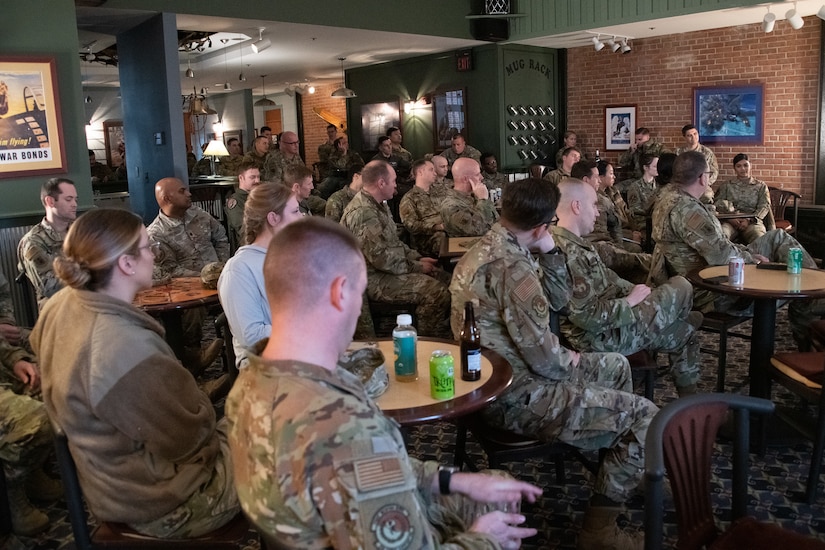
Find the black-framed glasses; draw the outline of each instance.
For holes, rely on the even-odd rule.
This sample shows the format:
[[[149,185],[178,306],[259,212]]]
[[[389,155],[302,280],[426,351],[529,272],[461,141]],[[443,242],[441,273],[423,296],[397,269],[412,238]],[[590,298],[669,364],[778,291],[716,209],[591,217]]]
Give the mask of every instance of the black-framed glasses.
[[[280,143],[287,145],[291,145],[300,143],[300,141],[296,141],[292,142],[283,141]]]

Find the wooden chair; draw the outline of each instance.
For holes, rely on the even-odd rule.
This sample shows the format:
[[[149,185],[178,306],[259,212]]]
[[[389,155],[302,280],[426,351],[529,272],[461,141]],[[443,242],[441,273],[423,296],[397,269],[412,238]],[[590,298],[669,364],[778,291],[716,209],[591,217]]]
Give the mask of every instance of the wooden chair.
[[[818,407],[818,416],[815,421],[802,415],[789,415],[783,410],[779,414],[785,422],[804,436],[814,441],[806,489],[806,502],[811,505],[815,498],[819,481],[825,444],[825,394],[822,390],[823,374],[825,370],[825,352],[793,352],[775,354],[771,359],[768,371],[770,383],[776,382],[805,401]]]
[[[771,208],[776,229],[783,229],[789,233],[794,233],[797,227],[798,215],[798,202],[802,196],[792,191],[772,187],[768,187],[771,203]],[[787,215],[786,211],[789,201],[791,206],[790,216]]]
[[[239,373],[236,363],[236,356],[234,351],[233,338],[226,314],[222,312],[215,318],[214,325],[217,338],[222,338],[224,342],[222,357],[222,361],[225,371],[230,374],[230,378],[234,382]]]
[[[792,548],[796,550],[825,548],[825,543],[813,540],[775,525],[758,522],[754,519],[745,517],[748,499],[747,484],[747,468],[750,413],[771,414],[775,406],[768,400],[733,394],[714,393],[687,396],[669,404],[654,417],[647,432],[645,455],[645,550],[660,550],[663,546],[663,523],[664,477],[666,469],[674,497],[678,535],[677,547],[681,550],[718,549],[761,549]],[[731,408],[734,412],[736,428],[733,447],[732,524],[724,533],[716,526],[711,499],[711,458],[718,429],[725,421]]]
[[[751,316],[736,316],[721,312],[712,311],[704,314],[703,320],[700,330],[708,332],[719,334],[719,343],[717,348],[704,347],[700,347],[701,352],[714,355],[718,358],[716,391],[724,394],[725,388],[727,342],[728,336],[733,336],[744,339],[750,340],[750,335],[744,333],[734,332],[728,332],[733,328],[751,319]]]
[[[90,532],[75,464],[68,445],[68,440],[65,434],[59,427],[55,427],[55,434],[54,438],[59,470],[64,484],[69,517],[77,550],[96,550],[114,548],[124,550],[148,549],[193,550],[197,549],[210,550],[237,550],[248,535],[250,527],[244,516],[240,513],[226,525],[206,535],[191,539],[160,539],[146,536],[136,532],[123,523],[101,522]]]

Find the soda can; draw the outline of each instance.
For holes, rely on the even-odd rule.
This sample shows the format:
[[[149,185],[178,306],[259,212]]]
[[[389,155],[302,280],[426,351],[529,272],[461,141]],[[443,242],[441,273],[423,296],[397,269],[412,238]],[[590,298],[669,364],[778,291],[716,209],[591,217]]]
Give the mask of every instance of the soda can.
[[[729,283],[734,286],[742,286],[744,283],[744,259],[737,257],[732,257],[729,261],[729,271],[728,275]]]
[[[802,265],[803,253],[802,248],[797,247],[793,247],[788,250],[787,268],[787,272],[791,274],[800,274],[802,271]]]
[[[454,360],[450,352],[443,350],[436,350],[432,352],[429,362],[431,395],[433,399],[448,399],[454,397],[455,393]]]

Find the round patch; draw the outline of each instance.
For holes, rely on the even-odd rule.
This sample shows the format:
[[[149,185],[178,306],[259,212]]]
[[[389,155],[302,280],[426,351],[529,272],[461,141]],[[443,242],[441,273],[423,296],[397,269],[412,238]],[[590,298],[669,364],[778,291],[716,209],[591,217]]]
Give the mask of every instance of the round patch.
[[[229,198],[226,203],[227,209],[234,209],[237,204],[237,200],[234,198]]]
[[[537,316],[543,318],[548,315],[548,305],[547,301],[544,296],[537,295],[533,298],[532,305],[533,309]]]
[[[372,518],[370,529],[375,534],[375,548],[383,550],[403,550],[409,548],[413,541],[413,529],[409,519],[409,511],[395,504],[389,504],[379,509]]]

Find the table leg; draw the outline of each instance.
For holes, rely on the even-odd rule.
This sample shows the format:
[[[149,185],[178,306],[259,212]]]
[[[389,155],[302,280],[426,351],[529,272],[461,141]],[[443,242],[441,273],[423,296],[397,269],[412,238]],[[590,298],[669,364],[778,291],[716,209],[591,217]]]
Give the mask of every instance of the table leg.
[[[169,311],[163,312],[159,318],[164,326],[166,332],[165,339],[172,349],[176,357],[182,361],[184,360],[184,335],[182,319],[182,310],[177,309]]]
[[[761,298],[754,300],[754,315],[752,323],[752,329],[749,367],[750,385],[750,396],[765,398],[769,398],[770,394],[767,371],[769,362],[774,350],[775,327],[776,317],[776,300],[771,298]]]

